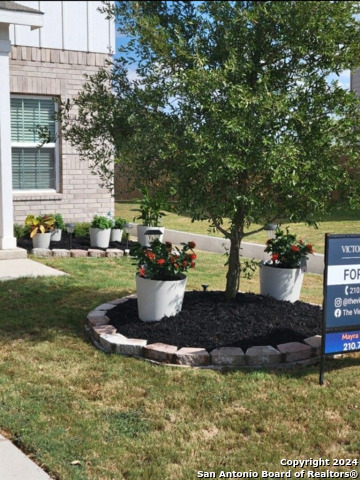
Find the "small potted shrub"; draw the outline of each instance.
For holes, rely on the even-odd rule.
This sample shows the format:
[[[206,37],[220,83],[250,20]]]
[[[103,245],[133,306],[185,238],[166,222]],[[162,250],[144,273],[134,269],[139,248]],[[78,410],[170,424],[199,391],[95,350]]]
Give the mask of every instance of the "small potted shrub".
[[[303,280],[304,273],[302,269],[303,264],[305,267],[308,255],[314,253],[312,244],[296,238],[296,235],[289,233],[289,229],[286,229],[286,233],[277,227],[274,239],[268,239],[266,243],[266,247],[264,251],[271,255],[270,261],[260,263],[260,293],[263,295],[268,295],[279,300],[294,302],[299,299]]]
[[[143,321],[148,322],[161,320],[165,316],[169,317],[175,315],[181,311],[186,285],[187,278],[184,274],[187,270],[195,267],[196,255],[193,250],[196,246],[194,242],[189,242],[183,245],[181,250],[168,242],[164,243],[157,239],[151,242],[150,248],[139,246],[132,249],[131,254],[137,261],[138,270],[136,276],[137,298],[139,318]]]
[[[127,222],[125,219],[121,218],[115,218],[111,231],[111,236],[110,241],[113,242],[121,242],[122,240],[123,229],[125,225]]]
[[[108,248],[110,240],[111,229],[113,224],[112,220],[108,217],[95,215],[91,223],[90,234],[90,245],[93,247]]]
[[[166,207],[166,203],[163,197],[159,194],[150,196],[146,189],[142,189],[141,192],[143,196],[142,200],[141,200],[139,209],[133,209],[141,214],[133,218],[134,221],[140,220],[142,224],[137,226],[137,230],[138,242],[143,246],[150,246],[148,241],[145,236],[145,232],[151,227],[157,227],[164,235],[164,227],[159,227],[159,223],[161,222],[161,218],[167,215],[161,210]],[[163,239],[163,234],[160,238],[161,242]]]
[[[44,248],[46,249],[50,247],[51,234],[54,228],[55,220],[53,216],[44,214],[38,216],[28,215],[25,220],[25,225],[30,228],[30,238],[32,238],[33,244],[33,248]]]
[[[52,215],[55,220],[54,225],[54,229],[51,233],[51,241],[61,241],[62,233],[62,232],[65,228],[63,218],[61,214],[56,214]]]

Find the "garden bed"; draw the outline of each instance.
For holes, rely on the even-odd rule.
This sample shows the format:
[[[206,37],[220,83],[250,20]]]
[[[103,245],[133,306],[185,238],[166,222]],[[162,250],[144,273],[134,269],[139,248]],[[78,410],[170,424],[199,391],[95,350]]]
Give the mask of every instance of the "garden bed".
[[[81,237],[72,235],[72,249],[81,250],[88,250],[92,248],[90,245],[90,236],[83,236]],[[63,231],[61,241],[52,241],[50,244],[50,249],[70,249],[70,235],[66,232]],[[26,249],[29,253],[33,248],[32,240],[28,237],[17,238],[17,247]],[[110,242],[109,248],[114,248],[124,250],[127,248],[125,242]],[[128,244],[128,248],[130,248],[136,243],[129,240]],[[100,250],[107,251],[99,247],[95,247]]]
[[[201,347],[209,351],[221,347],[239,347],[244,351],[253,346],[265,346],[270,345],[276,348],[280,344],[292,342],[300,342],[309,337],[321,334],[322,311],[320,307],[299,301],[294,303],[284,302],[259,295],[247,293],[239,293],[234,301],[226,302],[223,292],[204,292],[195,291],[186,292],[182,311],[176,316],[169,318],[165,318],[158,322],[145,323],[139,320],[137,312],[137,300],[131,298],[108,311],[106,315],[110,320],[109,324],[115,326],[119,333],[129,338],[146,339],[149,344],[157,342],[184,347]]]

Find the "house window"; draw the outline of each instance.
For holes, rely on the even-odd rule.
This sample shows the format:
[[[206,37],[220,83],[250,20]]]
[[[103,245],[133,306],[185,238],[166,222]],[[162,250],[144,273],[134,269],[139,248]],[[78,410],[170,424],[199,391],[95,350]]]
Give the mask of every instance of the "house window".
[[[54,117],[55,109],[55,103],[53,99],[34,97],[11,97],[11,125],[12,159],[13,190],[57,190],[56,162],[57,152],[55,137],[56,137],[56,126]],[[38,148],[39,144],[38,127],[47,127],[52,143],[48,143],[41,148]]]

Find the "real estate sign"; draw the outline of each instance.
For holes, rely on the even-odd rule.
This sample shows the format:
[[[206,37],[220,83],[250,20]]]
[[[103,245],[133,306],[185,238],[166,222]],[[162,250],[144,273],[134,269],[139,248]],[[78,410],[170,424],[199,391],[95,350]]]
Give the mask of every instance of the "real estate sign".
[[[323,383],[324,366],[325,354],[348,353],[360,350],[360,235],[333,235],[327,234],[325,238],[325,261],[324,284],[324,301],[322,343],[322,354],[320,372],[320,384]]]

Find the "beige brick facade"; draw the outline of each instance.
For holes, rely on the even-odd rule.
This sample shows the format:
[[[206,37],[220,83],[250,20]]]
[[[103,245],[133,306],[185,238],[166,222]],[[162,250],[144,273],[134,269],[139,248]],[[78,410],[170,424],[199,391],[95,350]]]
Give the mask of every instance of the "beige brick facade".
[[[81,161],[75,150],[61,138],[59,144],[59,190],[55,193],[44,193],[40,191],[35,193],[15,192],[13,196],[14,206],[14,221],[22,224],[27,214],[54,213],[61,213],[66,221],[89,221],[96,213],[105,214],[109,211],[114,212],[114,201],[108,190],[100,188],[97,177],[91,174],[85,161]],[[11,94],[19,94],[41,96],[59,97],[63,100],[70,99],[80,91],[85,80],[83,74],[94,74],[98,67],[105,65],[105,60],[110,58],[107,54],[102,54],[29,47],[13,46],[11,51],[10,68],[10,88]]]
[[[351,72],[350,79],[350,88],[351,90],[356,92],[359,97],[360,95],[360,69],[358,69],[353,72]]]

